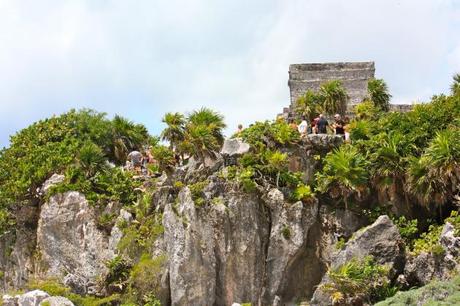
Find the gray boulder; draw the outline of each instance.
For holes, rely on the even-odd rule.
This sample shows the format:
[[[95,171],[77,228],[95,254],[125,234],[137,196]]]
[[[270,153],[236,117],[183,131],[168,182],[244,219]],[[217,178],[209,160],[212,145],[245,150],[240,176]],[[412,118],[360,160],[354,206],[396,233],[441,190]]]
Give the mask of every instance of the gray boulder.
[[[330,265],[330,269],[336,269],[344,264],[354,258],[363,258],[369,255],[373,256],[377,263],[382,265],[386,265],[390,267],[390,276],[395,276],[402,272],[405,262],[405,249],[403,241],[400,236],[398,229],[386,215],[382,215],[373,224],[356,232],[354,236],[346,243],[345,248],[334,256]],[[311,301],[312,305],[330,305],[330,296],[319,288],[315,292]],[[329,280],[326,274],[320,284],[324,284]]]
[[[41,194],[46,194],[47,192],[51,187],[56,185],[64,181],[66,176],[58,174],[55,173],[47,180],[45,182],[42,186],[40,190]]]
[[[64,297],[58,296],[53,296],[45,299],[40,303],[40,305],[44,305],[44,303],[48,303],[49,306],[74,306],[74,303],[73,303],[68,299]]]
[[[22,295],[18,298],[18,306],[39,306],[41,302],[45,299],[49,297],[49,294],[43,291],[39,290],[35,290],[26,293]]]
[[[439,241],[446,253],[446,255],[451,255],[456,258],[459,254],[460,248],[460,237],[456,237],[455,234],[455,229],[453,225],[448,222],[447,221],[443,228],[440,236]]]
[[[17,304],[19,296],[13,296],[6,294],[2,296],[2,302],[0,304],[3,306],[17,306]]]
[[[233,138],[231,139],[226,139],[221,150],[221,154],[223,155],[230,156],[241,155],[247,153],[250,149],[250,145],[239,138]]]

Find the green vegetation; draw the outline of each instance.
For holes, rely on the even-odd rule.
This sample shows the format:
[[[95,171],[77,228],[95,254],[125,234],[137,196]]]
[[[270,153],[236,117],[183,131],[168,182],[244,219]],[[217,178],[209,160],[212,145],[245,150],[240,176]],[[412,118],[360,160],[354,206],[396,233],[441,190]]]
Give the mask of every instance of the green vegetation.
[[[389,104],[391,97],[389,93],[388,88],[384,80],[380,79],[371,79],[368,83],[368,97],[377,109],[379,109],[382,111],[389,111]]]
[[[328,154],[324,160],[324,166],[322,172],[316,174],[317,190],[322,193],[328,192],[332,198],[342,198],[347,209],[348,207],[349,198],[353,196],[358,199],[367,194],[368,184],[368,175],[367,168],[369,164],[364,154],[360,153],[357,148],[350,145],[344,145]]]
[[[284,225],[281,231],[282,236],[287,240],[289,240],[291,236],[291,231],[289,227],[290,226]]]
[[[444,250],[439,243],[439,239],[444,225],[431,224],[427,232],[422,233],[418,239],[414,239],[412,243],[413,247],[410,251],[416,256],[422,252],[431,253],[434,255],[440,255],[444,253]],[[451,216],[445,219],[445,223],[450,222],[448,223],[452,224],[455,230],[454,235],[460,236],[460,216],[458,211],[452,211]]]
[[[170,145],[169,149],[179,155],[184,162],[185,155],[192,156],[204,163],[207,157],[214,157],[219,150],[224,140],[223,132],[222,131],[226,126],[223,120],[223,116],[216,112],[207,108],[201,108],[200,110],[194,111],[187,117],[179,113],[168,113],[164,116],[163,121],[167,126],[162,133],[162,138],[169,141]]]
[[[364,196],[368,194],[379,194],[382,198],[387,200],[382,203],[366,203],[370,205],[387,207],[402,201],[407,205],[406,210],[414,209],[413,205],[419,205],[430,211],[438,210],[438,222],[447,214],[442,209],[447,206],[448,212],[452,210],[455,195],[459,193],[460,153],[460,92],[448,96],[442,95],[433,97],[430,103],[416,105],[412,111],[405,113],[387,113],[380,111],[388,97],[385,93],[369,93],[375,108],[368,103],[362,105],[361,118],[354,119],[350,125],[352,142],[330,153],[323,161],[323,170],[317,174],[316,192],[334,198],[342,197],[346,206],[349,199],[361,202],[372,199]],[[376,90],[385,91],[383,86],[377,84]]]
[[[302,201],[305,203],[309,203],[313,201],[314,201],[315,197],[314,193],[309,185],[305,185],[301,182],[295,189],[293,193],[293,195],[294,199],[298,201]]]
[[[205,202],[204,188],[209,185],[209,181],[205,180],[203,181],[197,182],[193,184],[189,185],[189,187],[191,194],[193,200],[196,206],[202,206]]]
[[[387,267],[376,264],[371,256],[367,256],[361,260],[354,258],[338,268],[328,271],[329,281],[319,286],[322,291],[329,293],[334,304],[344,303],[348,299],[357,299],[362,301],[373,302],[385,298],[394,294],[397,290],[391,287],[387,276],[389,271]]]
[[[152,258],[149,254],[144,254],[132,269],[131,268],[128,284],[128,289],[127,296],[129,301],[144,305],[150,305],[154,306],[161,305],[157,297],[160,290],[161,282],[161,269],[165,262],[166,258],[163,256]]]
[[[336,113],[345,114],[348,96],[342,84],[339,80],[332,80],[322,84],[318,92],[313,92],[312,90],[308,90],[296,101],[295,108],[296,113],[301,116],[311,120],[321,113],[332,115]],[[368,96],[363,103],[356,105],[355,111],[358,119],[373,119],[381,111],[389,111],[389,102],[391,98],[386,83],[381,79],[373,79],[368,82]]]
[[[126,154],[129,150],[140,149],[142,145],[149,142],[150,138],[144,126],[135,124],[121,117],[117,116],[112,120],[107,119],[104,114],[88,110],[77,111],[73,110],[62,115],[39,121],[22,130],[12,137],[10,147],[0,151],[0,230],[4,231],[10,224],[14,223],[13,204],[28,203],[35,203],[42,197],[39,187],[54,173],[62,173],[66,175],[66,181],[54,188],[51,193],[73,190],[80,191],[86,194],[88,200],[102,204],[107,201],[117,201],[130,205],[135,198],[132,188],[134,184],[130,174],[109,166],[109,162],[119,165],[124,163]]]
[[[77,306],[97,306],[110,305],[113,303],[120,301],[120,296],[115,294],[103,298],[91,296],[82,296],[71,292],[70,288],[66,287],[60,283],[56,280],[52,279],[46,280],[33,280],[29,282],[28,287],[29,290],[33,290],[38,289],[46,292],[52,296],[62,296],[67,298],[71,301]]]
[[[460,276],[457,276],[448,281],[434,281],[423,287],[403,292],[399,292],[394,296],[376,304],[376,306],[388,306],[392,305],[395,306],[428,305],[432,306],[439,305],[437,306],[460,305]]]

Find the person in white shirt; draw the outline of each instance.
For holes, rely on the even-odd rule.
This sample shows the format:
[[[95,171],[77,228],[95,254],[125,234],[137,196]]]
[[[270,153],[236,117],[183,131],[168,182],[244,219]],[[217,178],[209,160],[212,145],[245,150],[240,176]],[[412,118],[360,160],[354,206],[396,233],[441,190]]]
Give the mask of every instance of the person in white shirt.
[[[307,135],[308,133],[308,124],[304,117],[301,122],[298,126],[298,130],[302,137]]]

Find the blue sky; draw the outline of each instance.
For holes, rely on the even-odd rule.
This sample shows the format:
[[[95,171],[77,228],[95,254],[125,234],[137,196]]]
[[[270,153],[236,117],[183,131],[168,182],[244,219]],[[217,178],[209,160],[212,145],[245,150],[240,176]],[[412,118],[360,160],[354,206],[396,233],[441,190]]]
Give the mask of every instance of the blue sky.
[[[246,125],[256,120],[273,118],[290,102],[287,84],[289,63],[375,60],[376,74],[387,81],[395,103],[407,103],[427,100],[432,94],[447,92],[453,74],[460,71],[460,6],[458,0],[315,0],[226,0],[111,1],[107,0],[46,1],[0,0],[0,147],[8,145],[9,135],[37,120],[75,108],[90,108],[113,115],[120,114],[134,121],[144,123],[153,134],[162,130],[161,117],[167,111],[187,112],[205,105],[225,114],[229,134],[240,122]]]

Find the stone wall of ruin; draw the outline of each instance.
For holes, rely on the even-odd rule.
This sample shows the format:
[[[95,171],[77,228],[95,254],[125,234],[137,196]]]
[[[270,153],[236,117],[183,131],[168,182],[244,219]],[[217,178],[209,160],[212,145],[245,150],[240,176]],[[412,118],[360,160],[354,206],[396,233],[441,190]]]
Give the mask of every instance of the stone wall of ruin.
[[[349,105],[354,105],[360,103],[367,93],[367,84],[368,80],[374,77],[375,69],[374,62],[345,62],[343,63],[321,63],[299,64],[292,64],[289,68],[289,81],[291,105],[293,105],[302,94],[309,90],[317,91],[322,83],[332,80],[340,80],[347,91],[350,98]]]

